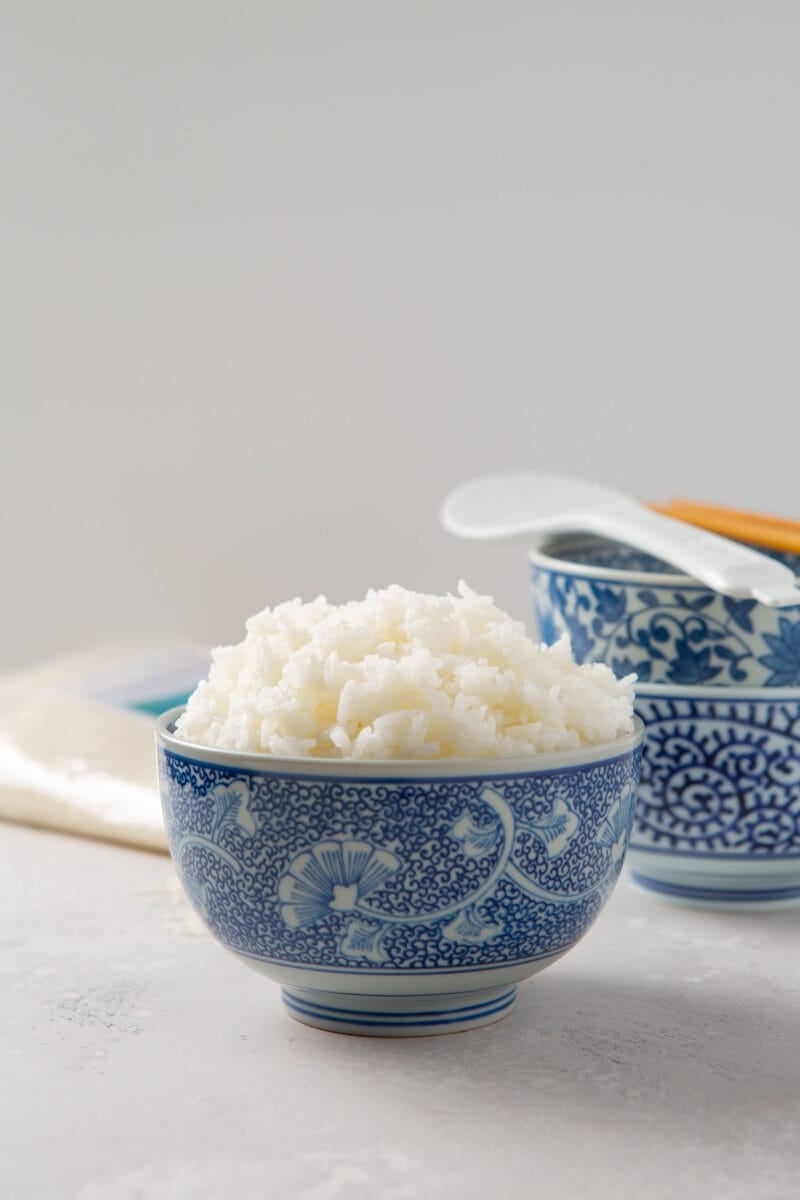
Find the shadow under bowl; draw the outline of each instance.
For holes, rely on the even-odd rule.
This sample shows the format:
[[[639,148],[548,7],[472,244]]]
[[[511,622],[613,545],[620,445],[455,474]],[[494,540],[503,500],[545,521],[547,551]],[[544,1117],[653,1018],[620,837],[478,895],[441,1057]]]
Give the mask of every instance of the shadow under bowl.
[[[520,759],[363,762],[275,757],[210,749],[174,737],[177,709],[163,715],[157,725],[159,776],[169,847],[188,899],[216,939],[243,961],[281,984],[288,1013],[306,1024],[333,1031],[373,1035],[428,1035],[474,1028],[505,1016],[514,1004],[517,983],[555,962],[582,937],[603,907],[620,873],[631,829],[639,775],[643,728],[606,745]]]

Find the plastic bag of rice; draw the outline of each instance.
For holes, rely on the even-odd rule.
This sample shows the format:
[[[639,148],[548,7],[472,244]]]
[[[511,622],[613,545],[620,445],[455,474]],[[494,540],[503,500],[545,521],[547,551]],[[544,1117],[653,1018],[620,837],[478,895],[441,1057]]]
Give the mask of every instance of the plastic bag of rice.
[[[575,664],[567,637],[550,647],[534,644],[521,624],[461,582],[456,596],[425,595],[396,586],[369,591],[363,600],[337,606],[320,597],[309,603],[294,600],[256,614],[246,624],[247,635],[241,644],[215,649],[208,679],[200,683],[177,723],[176,734],[185,740],[219,748],[276,755],[363,759],[388,759],[525,756],[610,741],[633,729],[633,675],[619,681],[605,664]]]

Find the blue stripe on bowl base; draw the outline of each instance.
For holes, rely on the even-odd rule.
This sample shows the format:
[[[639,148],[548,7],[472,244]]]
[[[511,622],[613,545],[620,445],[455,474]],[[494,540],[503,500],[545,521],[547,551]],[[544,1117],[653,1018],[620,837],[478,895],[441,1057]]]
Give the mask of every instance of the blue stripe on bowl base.
[[[368,1036],[427,1036],[463,1031],[496,1021],[511,1012],[516,1000],[516,986],[441,996],[367,997],[287,988],[283,988],[283,998],[290,1015],[301,1022],[324,1030]]]
[[[701,887],[655,879],[633,870],[631,876],[635,883],[647,890],[670,898],[707,905],[714,904],[728,906],[767,905],[774,904],[778,905],[800,903],[800,886],[753,889],[733,889]]]

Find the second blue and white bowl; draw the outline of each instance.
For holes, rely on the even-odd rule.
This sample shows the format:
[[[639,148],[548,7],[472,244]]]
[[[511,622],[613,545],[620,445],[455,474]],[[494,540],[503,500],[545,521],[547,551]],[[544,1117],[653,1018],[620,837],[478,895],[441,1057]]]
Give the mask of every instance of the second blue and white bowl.
[[[724,596],[639,550],[586,534],[555,539],[529,555],[534,613],[544,640],[549,642],[568,632],[577,662],[604,662],[620,676],[635,671],[640,682],[678,686],[751,687],[775,688],[800,686],[800,607],[774,608],[750,599]],[[800,557],[769,551],[773,555],[800,572]]]
[[[800,902],[800,607],[781,609],[720,595],[638,550],[587,534],[556,539],[530,554],[534,610],[542,638],[549,643],[567,632],[578,662],[603,662],[618,674],[638,674],[636,708],[646,725],[641,782],[629,861],[639,883],[660,895],[696,904],[770,906]],[[800,564],[797,556],[778,555],[791,567]]]

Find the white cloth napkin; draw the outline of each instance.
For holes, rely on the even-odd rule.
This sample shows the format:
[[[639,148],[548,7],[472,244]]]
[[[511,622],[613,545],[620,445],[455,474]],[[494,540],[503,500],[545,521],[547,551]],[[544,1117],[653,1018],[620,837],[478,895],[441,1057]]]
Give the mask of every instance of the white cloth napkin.
[[[183,698],[208,671],[209,651],[183,639],[163,638],[156,641],[101,647],[64,657],[0,679],[0,818],[158,851],[167,850],[157,783],[155,744],[153,730],[154,714]]]

